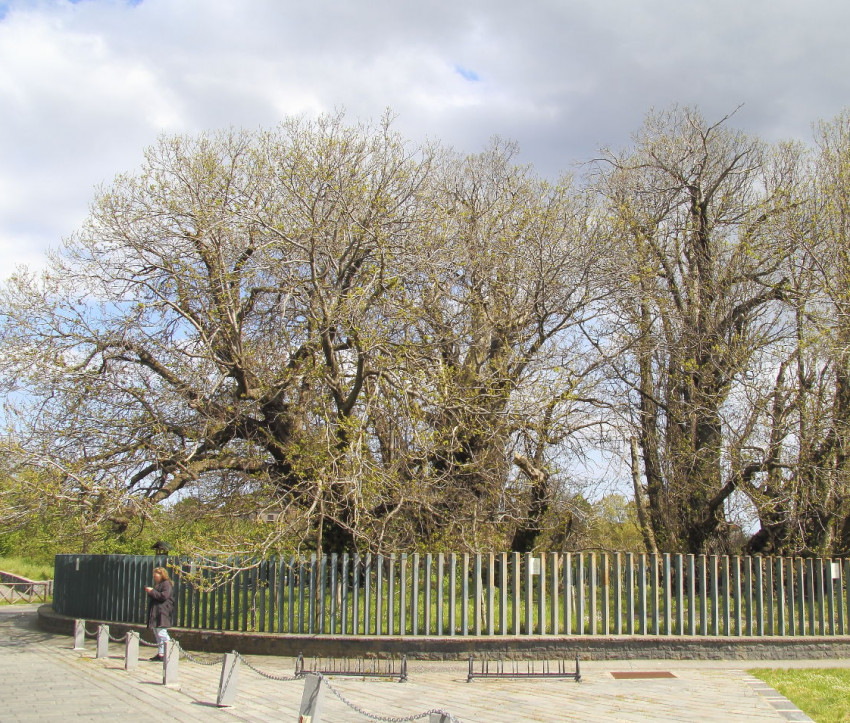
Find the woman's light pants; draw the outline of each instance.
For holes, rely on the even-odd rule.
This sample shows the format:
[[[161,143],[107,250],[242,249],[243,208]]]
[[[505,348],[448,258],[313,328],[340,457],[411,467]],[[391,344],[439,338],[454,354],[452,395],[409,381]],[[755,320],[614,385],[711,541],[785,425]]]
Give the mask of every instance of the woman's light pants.
[[[165,652],[165,643],[171,640],[170,639],[167,628],[154,628],[154,633],[158,647],[158,654],[164,656]]]

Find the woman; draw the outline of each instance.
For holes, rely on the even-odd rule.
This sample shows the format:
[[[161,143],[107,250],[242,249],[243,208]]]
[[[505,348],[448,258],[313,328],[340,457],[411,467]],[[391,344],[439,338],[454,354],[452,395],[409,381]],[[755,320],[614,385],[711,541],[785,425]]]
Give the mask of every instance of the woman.
[[[157,655],[153,656],[151,660],[164,660],[165,650],[165,643],[170,640],[167,628],[173,625],[173,612],[174,608],[173,595],[173,587],[166,569],[158,566],[153,572],[154,587],[146,587],[145,590],[149,597],[148,614],[148,627],[153,631],[158,647]]]

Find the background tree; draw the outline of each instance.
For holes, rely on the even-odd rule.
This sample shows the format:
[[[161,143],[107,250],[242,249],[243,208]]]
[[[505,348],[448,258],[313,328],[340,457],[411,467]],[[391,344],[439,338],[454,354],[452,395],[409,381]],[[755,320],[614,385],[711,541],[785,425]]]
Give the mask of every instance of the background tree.
[[[794,213],[787,217],[783,231],[794,243],[794,251],[788,258],[789,277],[793,280],[793,345],[787,348],[779,365],[769,407],[770,465],[767,476],[750,485],[750,494],[757,507],[761,526],[747,547],[752,551],[785,554],[845,554],[850,548],[850,517],[847,456],[850,421],[850,374],[848,351],[850,336],[847,296],[850,267],[848,213],[850,209],[850,120],[846,112],[830,122],[818,124],[814,150],[794,149],[795,182],[789,186],[789,195],[793,195]]]
[[[404,274],[405,310],[397,315],[410,320],[405,327],[398,374],[387,379],[386,392],[391,396],[384,415],[374,420],[382,454],[395,460],[413,489],[425,482],[424,494],[410,497],[413,513],[396,517],[397,525],[408,524],[410,539],[431,540],[446,535],[472,549],[507,547],[521,552],[533,549],[556,490],[557,471],[564,467],[572,435],[600,420],[591,410],[594,361],[582,339],[580,325],[598,313],[603,299],[610,294],[604,240],[595,237],[588,199],[566,178],[552,185],[513,161],[516,149],[497,140],[483,153],[469,157],[455,156],[445,159],[428,198],[436,212],[422,232],[418,263]]]
[[[409,150],[385,123],[376,128],[346,127],[340,118],[325,118],[314,123],[292,120],[270,134],[224,133],[191,138],[166,138],[148,152],[140,174],[120,177],[96,198],[88,223],[40,278],[18,274],[3,292],[3,334],[5,377],[27,395],[21,443],[61,462],[66,484],[90,496],[141,497],[155,504],[191,485],[234,483],[225,496],[245,485],[274,494],[282,505],[294,505],[318,524],[318,535],[329,547],[350,545],[356,529],[350,478],[339,470],[345,451],[356,439],[353,413],[367,377],[374,374],[382,353],[364,326],[383,293],[384,259],[389,250],[407,246],[429,152]],[[112,519],[119,527],[129,522],[119,511]]]
[[[174,520],[182,544],[235,552],[241,544],[260,554],[277,550],[561,549],[613,540],[632,549],[702,552],[729,551],[742,545],[735,517],[741,507],[761,524],[746,546],[752,551],[815,554],[850,550],[848,248],[850,130],[846,114],[819,127],[816,149],[786,143],[771,147],[687,108],[650,115],[628,150],[602,153],[584,187],[567,176],[550,183],[516,162],[516,147],[498,140],[474,156],[404,142],[386,119],[375,125],[348,125],[341,116],[289,120],[270,132],[227,132],[160,139],[138,173],[121,177],[97,194],[87,223],[38,275],[21,271],[0,290],[0,382],[7,401],[7,475],[0,490],[0,519],[20,532],[32,519],[28,505],[67,527],[69,544],[91,550],[132,548],[165,519]],[[610,473],[636,494],[631,504],[611,494]],[[605,455],[634,459],[618,468],[599,465]],[[275,512],[275,525],[258,524],[261,511]],[[596,489],[579,484],[582,462]]]
[[[466,157],[432,148],[409,148],[388,126],[347,126],[339,116],[312,121],[291,120],[269,133],[226,132],[191,138],[165,138],[147,152],[142,170],[99,192],[87,223],[40,277],[20,273],[3,289],[3,371],[8,389],[20,395],[18,441],[32,458],[52,459],[61,473],[60,488],[88,499],[102,499],[115,531],[128,529],[139,498],[149,506],[195,493],[206,499],[235,500],[247,495],[259,507],[274,506],[320,549],[409,547],[415,539],[448,540],[470,549],[514,538],[514,548],[531,550],[554,493],[552,479],[569,434],[589,424],[583,388],[591,367],[577,341],[578,325],[596,312],[609,287],[602,283],[601,243],[592,243],[589,204],[566,180],[552,186],[513,162],[515,148],[497,143],[481,155]]]
[[[610,328],[607,351],[613,373],[626,384],[630,401],[628,412],[636,425],[644,469],[649,518],[659,549],[699,552],[719,549],[726,538],[724,503],[746,476],[761,471],[761,464],[747,465],[737,451],[747,440],[734,436],[736,409],[729,399],[737,379],[748,371],[753,356],[781,333],[781,301],[786,297],[788,281],[782,273],[783,240],[771,234],[773,217],[786,209],[782,188],[768,172],[764,145],[728,128],[725,120],[710,125],[696,111],[677,109],[649,116],[631,149],[619,154],[607,153],[599,168],[599,187],[605,201],[612,232],[619,240],[628,292],[620,296],[619,312]]]

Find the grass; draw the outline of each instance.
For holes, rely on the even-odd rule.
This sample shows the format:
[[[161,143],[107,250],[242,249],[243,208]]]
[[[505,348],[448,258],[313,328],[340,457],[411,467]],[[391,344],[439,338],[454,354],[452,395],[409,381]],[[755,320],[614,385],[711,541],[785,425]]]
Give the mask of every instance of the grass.
[[[752,669],[750,673],[770,685],[800,708],[805,713],[819,723],[834,723],[850,721],[850,669],[842,668],[818,668],[816,669]]]
[[[53,567],[51,564],[37,563],[25,558],[10,556],[0,556],[0,571],[6,572],[21,576],[31,580],[40,581],[53,579],[54,575]]]

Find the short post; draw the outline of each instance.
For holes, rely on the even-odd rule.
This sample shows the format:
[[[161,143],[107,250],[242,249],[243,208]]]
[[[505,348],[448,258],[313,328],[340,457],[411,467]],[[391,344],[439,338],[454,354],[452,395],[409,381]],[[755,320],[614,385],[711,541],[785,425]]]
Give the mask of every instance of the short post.
[[[429,719],[429,723],[451,723],[451,719],[449,715],[444,713],[438,712],[431,712]]]
[[[240,662],[237,652],[225,653],[222,669],[216,705],[220,707],[232,706],[236,695]]]
[[[307,674],[305,677],[305,685],[299,711],[299,723],[321,723],[324,697],[324,688],[322,684],[322,676],[315,674]]]
[[[178,667],[180,651],[180,647],[178,641],[174,640],[170,640],[165,643],[165,650],[163,662],[163,685],[176,685],[179,681],[179,676]]]
[[[128,631],[125,638],[125,671],[129,671],[137,668],[139,653],[139,633],[135,631]]]
[[[109,625],[102,624],[98,626],[96,644],[96,658],[103,658],[108,657],[109,629]]]
[[[74,650],[85,650],[85,620],[81,619],[76,619],[74,625]]]

